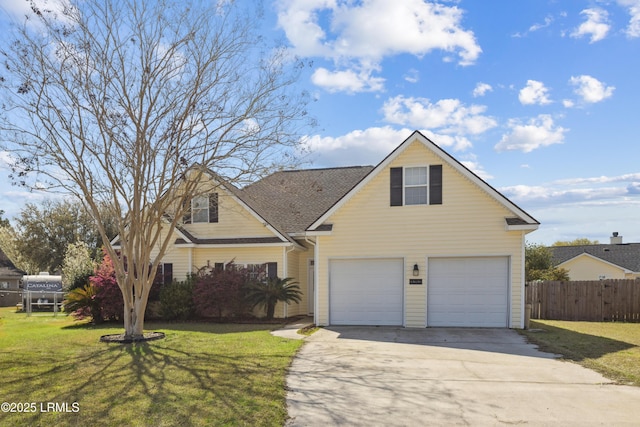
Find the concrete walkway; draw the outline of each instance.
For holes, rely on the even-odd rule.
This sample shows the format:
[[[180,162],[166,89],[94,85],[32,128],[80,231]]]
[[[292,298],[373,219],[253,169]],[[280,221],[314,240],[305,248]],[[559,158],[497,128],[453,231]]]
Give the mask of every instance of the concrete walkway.
[[[573,363],[557,360],[553,355],[540,352],[514,331],[502,329],[409,329],[386,327],[333,327],[322,329],[310,336],[291,366],[287,381],[289,390],[287,400],[290,419],[287,426],[315,426],[338,425],[361,426],[490,425],[525,425],[543,426],[640,425],[640,388],[615,385],[600,375]]]
[[[306,335],[298,334],[297,331],[313,324],[313,317],[305,317],[292,323],[286,325],[284,328],[277,330],[271,332],[272,335],[291,339],[296,339],[300,340],[306,338]]]

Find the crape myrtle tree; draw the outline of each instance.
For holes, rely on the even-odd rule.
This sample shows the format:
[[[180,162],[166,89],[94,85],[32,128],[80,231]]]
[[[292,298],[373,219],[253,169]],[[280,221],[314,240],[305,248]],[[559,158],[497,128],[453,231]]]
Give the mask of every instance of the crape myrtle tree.
[[[255,31],[261,26],[255,3],[244,8],[234,1],[65,0],[59,7],[41,8],[33,1],[28,19],[13,26],[15,32],[0,49],[0,145],[12,155],[13,178],[18,184],[51,191],[58,190],[74,195],[95,218],[107,254],[112,260],[118,285],[123,295],[125,336],[141,338],[147,300],[158,265],[172,240],[172,231],[180,223],[193,197],[213,190],[198,185],[207,171],[213,171],[221,181],[239,185],[293,160],[303,127],[310,123],[305,114],[306,93],[296,91],[295,82],[304,65],[281,47],[272,46]],[[103,206],[108,206],[117,220],[117,242],[111,242],[101,220]]]

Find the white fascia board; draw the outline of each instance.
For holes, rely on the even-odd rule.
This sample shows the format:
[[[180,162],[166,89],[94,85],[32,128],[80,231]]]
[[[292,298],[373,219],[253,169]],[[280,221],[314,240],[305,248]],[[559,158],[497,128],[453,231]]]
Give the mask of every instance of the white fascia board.
[[[291,233],[289,233],[290,236],[294,238],[312,237],[317,236],[327,236],[332,234],[332,231],[318,231],[310,230],[310,231]]]
[[[293,244],[287,241],[288,242],[274,243],[242,243],[220,244],[196,244],[192,243],[184,244],[174,244],[175,247],[182,248],[224,248],[247,247],[287,247],[294,246],[294,247],[303,249],[305,248],[297,244]]]
[[[515,215],[529,223],[536,224],[540,223],[525,212],[499,192],[467,168],[445,151],[427,138],[418,131],[414,131],[404,142],[393,151],[348,193],[328,210],[307,229],[311,231],[323,223],[349,200],[392,162],[411,144],[415,141],[419,141],[438,156],[445,162],[487,193],[495,200],[510,211]]]
[[[539,228],[539,224],[514,225],[510,225],[506,224],[506,230],[509,231],[526,231],[531,232],[536,230]]]

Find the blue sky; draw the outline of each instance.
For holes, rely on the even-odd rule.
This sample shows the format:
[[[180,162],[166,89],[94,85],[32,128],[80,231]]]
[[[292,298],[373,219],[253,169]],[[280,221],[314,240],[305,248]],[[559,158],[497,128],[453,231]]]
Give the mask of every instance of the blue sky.
[[[530,242],[550,244],[555,241],[586,237],[605,243],[615,230],[628,242],[640,241],[640,0],[580,1],[514,0],[429,2],[421,0],[265,0],[266,20],[264,27],[269,36],[286,41],[297,55],[313,63],[299,81],[314,97],[309,112],[318,119],[319,127],[309,130],[306,140],[310,168],[377,163],[417,128],[541,222],[541,228],[527,237]],[[24,193],[4,184],[0,188],[0,207],[12,218],[26,202],[42,199],[41,195]],[[11,0],[0,0],[0,8],[12,10]],[[6,167],[0,163],[0,181],[6,182]]]

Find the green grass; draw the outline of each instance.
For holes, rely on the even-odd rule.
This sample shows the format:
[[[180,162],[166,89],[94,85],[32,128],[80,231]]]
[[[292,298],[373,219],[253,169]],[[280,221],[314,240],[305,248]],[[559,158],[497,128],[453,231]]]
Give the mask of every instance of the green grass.
[[[249,325],[194,323],[145,323],[146,330],[163,331],[167,338],[145,343],[120,345],[99,342],[100,335],[122,333],[122,326],[112,325],[98,327],[76,322],[70,317],[38,314],[31,317],[2,308],[0,312],[0,402],[37,403],[36,413],[0,413],[0,426],[76,426],[206,426],[217,425],[240,426],[282,426],[286,420],[285,373],[301,342],[272,336],[268,331],[280,325]],[[77,401],[79,412],[41,412],[40,405],[48,402],[67,403],[72,411],[72,403]]]
[[[544,351],[560,354],[566,359],[574,361],[586,367],[599,372],[609,379],[625,384],[640,386],[640,323],[584,322],[537,320],[532,322],[529,330],[521,331],[530,341],[536,344]]]

